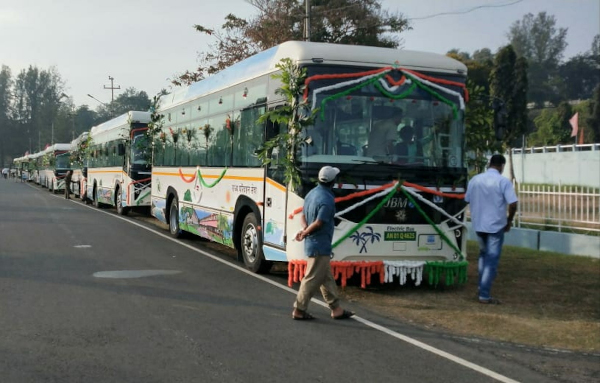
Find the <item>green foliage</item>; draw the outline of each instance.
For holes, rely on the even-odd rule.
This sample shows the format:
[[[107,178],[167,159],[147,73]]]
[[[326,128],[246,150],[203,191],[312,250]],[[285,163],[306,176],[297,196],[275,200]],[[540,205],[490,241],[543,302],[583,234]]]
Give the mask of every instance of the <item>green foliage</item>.
[[[152,104],[152,102],[145,91],[137,91],[135,88],[131,87],[125,90],[122,94],[118,95],[116,99],[105,105],[98,106],[98,121],[106,121],[130,111],[147,111]]]
[[[282,86],[275,92],[286,97],[287,104],[282,107],[269,111],[260,117],[258,122],[262,124],[268,121],[287,128],[265,143],[258,151],[258,156],[264,165],[269,165],[273,163],[274,159],[272,155],[275,149],[286,155],[278,157],[277,165],[282,167],[284,171],[284,181],[292,191],[301,185],[300,171],[298,167],[298,157],[299,150],[304,141],[301,134],[304,128],[313,124],[318,110],[311,110],[307,101],[300,99],[304,89],[304,81],[306,77],[306,68],[301,69],[288,58],[284,58],[276,66],[281,72],[271,76],[281,81]]]
[[[552,146],[562,144],[573,143],[573,139],[570,138],[571,128],[569,124],[569,120],[572,116],[572,109],[568,103],[561,103],[558,108],[552,109],[544,109],[542,112],[534,121],[537,130],[528,137],[528,146]]]
[[[467,151],[473,153],[474,157],[467,159],[468,165],[474,167],[477,173],[481,172],[485,167],[487,160],[486,153],[493,152],[498,150],[492,127],[493,116],[493,112],[489,105],[488,98],[484,88],[469,80],[466,85],[470,95],[470,101],[466,107],[465,134]]]
[[[587,53],[588,54],[580,54],[573,57],[559,67],[558,71],[561,82],[560,89],[565,99],[570,100],[587,99],[592,98],[594,89],[600,82],[600,56]]]
[[[499,50],[496,55],[493,69],[490,76],[490,90],[491,96],[501,100],[505,103],[507,114],[507,120],[506,129],[502,141],[504,148],[508,147],[513,140],[526,132],[527,122],[527,89],[528,85],[527,68],[527,62],[522,58],[518,59],[512,47],[509,45]]]
[[[473,82],[473,86],[483,87],[483,93],[479,96],[489,96],[489,78],[492,70],[494,57],[489,48],[482,48],[481,50],[477,50],[474,52],[472,57],[468,52],[461,52],[457,49],[449,50],[446,55],[462,62],[468,67],[468,79]]]
[[[579,133],[584,135],[583,143],[589,143],[596,142],[596,133],[593,128],[591,119],[592,105],[592,101],[585,101],[573,106],[565,102],[561,103],[557,108],[551,108],[543,109],[539,115],[534,120],[537,131],[528,136],[528,146],[552,146],[566,144],[574,144],[575,138],[571,137],[572,128],[569,121],[575,113],[579,113],[578,123],[579,127]]]
[[[587,122],[590,128],[594,132],[595,138],[595,142],[600,141],[600,83],[595,87],[593,98],[589,106],[589,116]]]

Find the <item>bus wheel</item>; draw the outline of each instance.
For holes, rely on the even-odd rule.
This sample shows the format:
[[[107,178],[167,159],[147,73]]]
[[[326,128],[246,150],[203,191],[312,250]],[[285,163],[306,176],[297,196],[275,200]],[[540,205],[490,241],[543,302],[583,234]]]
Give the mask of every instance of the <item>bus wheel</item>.
[[[122,195],[121,191],[118,187],[117,189],[116,202],[116,209],[118,214],[124,216],[128,214],[129,212],[129,207],[124,207],[122,204]]]
[[[94,188],[93,191],[93,204],[96,208],[100,208],[102,207],[102,203],[100,203],[98,199],[98,195],[97,188]]]
[[[177,238],[181,238],[183,233],[179,225],[179,216],[178,201],[177,197],[174,197],[171,203],[169,211],[169,231],[172,237]]]
[[[255,273],[265,273],[269,271],[272,265],[271,262],[265,261],[262,249],[262,242],[259,234],[258,221],[254,213],[250,213],[244,218],[241,234],[241,242],[240,251],[247,269]]]

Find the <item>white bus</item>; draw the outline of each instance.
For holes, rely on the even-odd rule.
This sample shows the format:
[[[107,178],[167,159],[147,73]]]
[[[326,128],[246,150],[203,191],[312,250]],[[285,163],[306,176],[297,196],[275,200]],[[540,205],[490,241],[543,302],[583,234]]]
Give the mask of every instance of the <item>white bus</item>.
[[[14,167],[16,170],[17,175],[16,176],[25,181],[28,180],[29,170],[29,161],[28,154],[25,154],[24,156],[13,159]]]
[[[41,184],[40,181],[40,171],[43,167],[42,163],[44,151],[39,151],[28,156],[29,162],[29,176],[28,180],[37,184]]]
[[[150,206],[150,187],[151,175],[150,162],[151,150],[146,133],[150,119],[150,112],[130,111],[118,117],[93,127],[89,133],[87,163],[82,172],[86,186],[86,198],[94,203],[98,207],[105,205],[115,206],[118,213],[123,215],[127,214],[132,207]]]
[[[334,188],[338,218],[335,229],[333,263],[336,267],[382,274],[385,267],[385,278],[397,271],[423,266],[426,262],[451,265],[465,260],[464,202],[461,198],[467,183],[467,170],[464,158],[464,113],[466,66],[444,55],[384,48],[304,42],[288,42],[257,54],[215,75],[161,98],[158,112],[162,117],[162,132],[154,138],[152,177],[152,215],[169,225],[170,233],[176,237],[185,231],[235,248],[248,269],[258,272],[267,271],[274,260],[300,267],[304,261],[303,244],[292,240],[300,227],[299,213],[306,193],[314,187],[319,169],[326,164],[340,168],[339,183]],[[263,167],[255,152],[262,144],[287,128],[273,123],[259,124],[256,119],[268,110],[283,106],[286,102],[276,91],[282,84],[271,76],[279,70],[275,66],[286,57],[307,71],[307,91],[298,98],[308,100],[308,107],[320,109],[315,125],[303,130],[304,144],[298,151],[302,185],[293,192],[283,182],[284,169],[275,161],[268,167]],[[405,181],[411,197],[396,189],[398,181]],[[387,133],[382,137],[377,131],[383,120],[387,121]],[[419,141],[418,149],[405,150],[412,141]],[[273,150],[272,159],[283,155],[282,150]]]
[[[58,143],[47,147],[38,158],[39,170],[38,182],[41,186],[46,188],[53,194],[65,189],[64,178],[68,170],[70,170],[70,144]]]
[[[69,152],[72,174],[71,187],[71,191],[75,196],[83,199],[84,193],[80,192],[85,190],[85,177],[83,177],[83,170],[85,159],[85,148],[88,142],[89,132],[83,132],[78,137],[71,141]]]

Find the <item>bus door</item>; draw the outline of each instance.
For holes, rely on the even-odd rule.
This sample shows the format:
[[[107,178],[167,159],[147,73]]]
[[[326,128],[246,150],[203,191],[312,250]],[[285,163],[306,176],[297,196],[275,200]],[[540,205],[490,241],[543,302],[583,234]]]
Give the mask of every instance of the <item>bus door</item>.
[[[279,147],[273,149],[270,155],[272,162],[266,166],[265,173],[266,173],[264,189],[265,190],[264,203],[263,232],[263,241],[265,245],[269,245],[283,249],[285,248],[286,220],[286,213],[287,189],[284,180],[284,175],[285,169],[281,161],[287,154],[283,152],[283,148]],[[265,134],[265,140],[267,141],[282,133],[282,129],[288,128],[269,121],[266,125]],[[272,259],[273,255],[266,257]]]

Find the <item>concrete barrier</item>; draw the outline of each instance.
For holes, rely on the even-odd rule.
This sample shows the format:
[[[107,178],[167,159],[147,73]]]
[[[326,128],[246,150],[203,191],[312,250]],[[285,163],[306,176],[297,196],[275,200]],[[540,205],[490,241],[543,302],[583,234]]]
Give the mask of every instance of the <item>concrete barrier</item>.
[[[595,258],[600,258],[600,237],[589,236],[580,234],[540,231],[540,241],[539,250],[544,251],[549,251],[566,254],[587,256]]]
[[[535,230],[531,229],[512,228],[505,236],[504,245],[525,248],[542,251],[546,251],[560,253],[568,255],[576,255],[587,256],[595,258],[600,258],[600,237],[577,234]],[[476,233],[472,230],[471,223],[468,221],[468,240],[477,241]]]

